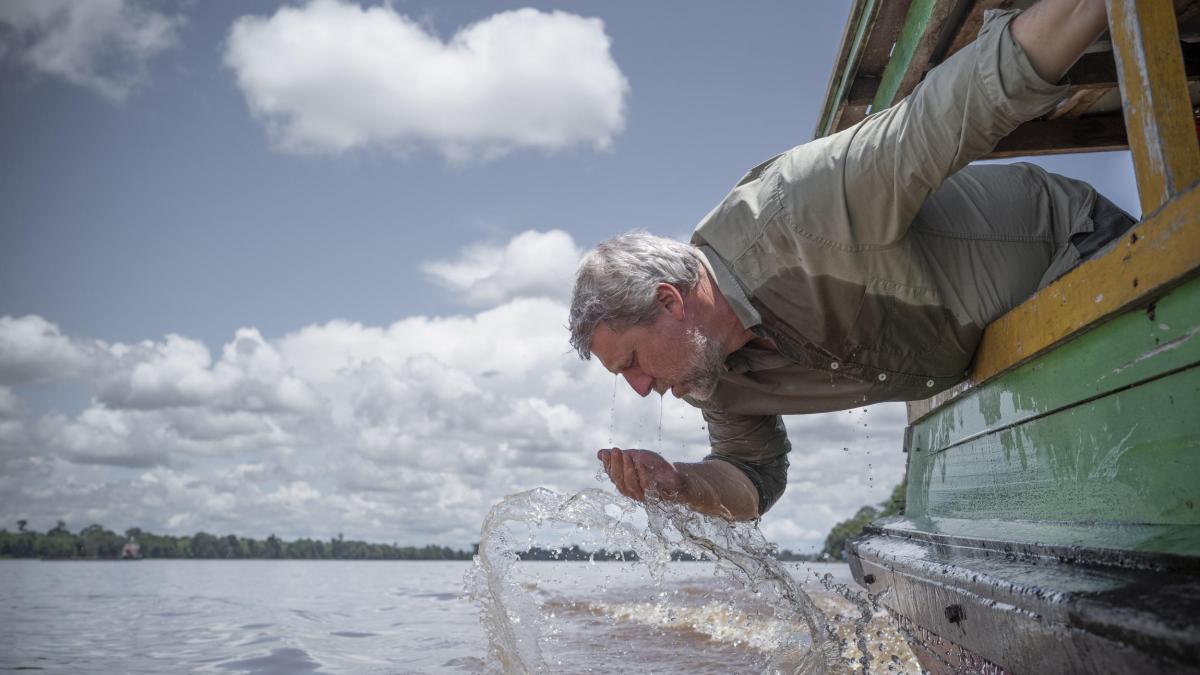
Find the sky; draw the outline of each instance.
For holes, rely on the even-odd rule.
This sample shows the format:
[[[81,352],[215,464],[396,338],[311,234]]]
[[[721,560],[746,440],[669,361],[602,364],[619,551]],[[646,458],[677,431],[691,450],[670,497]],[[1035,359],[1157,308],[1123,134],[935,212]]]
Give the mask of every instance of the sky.
[[[695,461],[708,453],[699,412],[670,397],[641,399],[594,361],[582,362],[570,350],[565,329],[570,281],[581,253],[612,235],[637,228],[682,240],[749,167],[811,138],[851,1],[832,2],[654,2],[255,2],[10,0],[0,4],[0,414],[0,527],[48,529],[61,518],[74,530],[92,523],[160,532],[357,538],[382,542],[470,547],[489,508],[503,496],[541,486],[568,493],[597,486],[595,450],[612,445],[660,450],[671,460]],[[762,521],[763,533],[782,547],[813,551],[835,522],[887,497],[903,475],[903,405],[786,418],[793,447],[787,493]],[[1048,169],[1090,181],[1127,211],[1138,212],[1127,152],[1038,158]]]

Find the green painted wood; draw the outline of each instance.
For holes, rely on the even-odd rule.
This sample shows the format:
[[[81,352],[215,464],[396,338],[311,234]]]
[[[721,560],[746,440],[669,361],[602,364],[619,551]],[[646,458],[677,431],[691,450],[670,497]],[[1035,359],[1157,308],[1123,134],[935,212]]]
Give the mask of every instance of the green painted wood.
[[[1194,556],[1200,548],[1200,526],[1168,524],[1153,525],[1132,523],[1034,521],[1016,520],[941,518],[907,516],[878,520],[872,525],[889,534],[912,535],[930,535],[993,542],[992,550],[1013,549],[1015,543],[1038,548],[1024,548],[1023,553],[1052,545],[1064,549],[1088,549],[1096,552],[1111,551],[1113,555],[1096,557],[1131,565],[1146,564],[1144,560],[1130,560],[1123,552]]]
[[[910,457],[908,513],[914,516],[1014,520],[1095,521],[1153,524],[1200,525],[1200,419],[1196,405],[1200,398],[1200,365],[937,452],[913,452]]]
[[[857,72],[859,57],[870,34],[870,28],[877,13],[876,8],[877,0],[856,0],[855,10],[859,11],[851,48],[840,74],[835,74],[839,82],[827,99],[816,137],[822,137],[831,134],[834,116],[846,97]]]
[[[977,387],[927,417],[914,427],[911,444],[912,451],[930,452],[1090,399],[1127,387],[1168,372],[1200,362],[1200,279],[1195,279],[1162,298],[1149,310],[1129,312],[1080,336],[1008,374]]]
[[[914,56],[938,4],[938,0],[914,0],[911,4],[887,65],[881,77],[881,81],[874,100],[872,110],[877,111],[888,108],[893,104]]]

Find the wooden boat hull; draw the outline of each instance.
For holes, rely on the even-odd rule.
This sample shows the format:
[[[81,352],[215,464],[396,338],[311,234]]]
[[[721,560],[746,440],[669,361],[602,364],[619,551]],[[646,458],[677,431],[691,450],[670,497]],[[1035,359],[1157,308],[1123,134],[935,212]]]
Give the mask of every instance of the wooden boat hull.
[[[847,547],[854,576],[903,623],[924,666],[933,672],[1102,673],[1200,672],[1200,150],[1196,142],[1200,70],[1200,1],[1154,2],[1107,0],[1109,33],[1070,69],[1071,95],[1046,117],[1027,122],[997,146],[995,157],[1130,148],[1144,220],[1106,250],[987,326],[966,383],[923,402],[909,403],[906,516],[874,523]],[[925,71],[971,41],[987,9],[1030,4],[979,0],[854,0],[816,136],[847,128],[867,114],[893,105],[916,86]]]
[[[1200,673],[1200,279],[1191,279],[1143,307],[1124,313],[1017,367],[922,412],[906,432],[907,470],[906,516],[876,522],[848,546],[853,574],[904,626],[924,667],[932,672],[1097,673]]]
[[[934,673],[1200,673],[1200,575],[1195,558],[1066,545],[1042,545],[967,534],[1006,531],[1006,523],[897,518],[874,524],[851,545],[850,566],[855,577],[898,619],[924,669]],[[1064,538],[1106,539],[1116,525],[1097,525],[1090,528],[1063,526],[1064,531],[1046,533]],[[1162,534],[1157,528],[1138,528],[1148,539]]]

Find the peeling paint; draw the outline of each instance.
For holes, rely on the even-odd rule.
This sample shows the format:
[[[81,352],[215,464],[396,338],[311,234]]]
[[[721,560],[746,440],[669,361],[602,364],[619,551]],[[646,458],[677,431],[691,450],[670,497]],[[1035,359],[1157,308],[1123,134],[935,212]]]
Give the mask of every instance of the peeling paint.
[[[1113,374],[1118,374],[1130,367],[1164,353],[1178,348],[1186,343],[1198,334],[1200,334],[1200,326],[1197,326],[1185,334],[1161,344],[1130,361],[1113,370]]]

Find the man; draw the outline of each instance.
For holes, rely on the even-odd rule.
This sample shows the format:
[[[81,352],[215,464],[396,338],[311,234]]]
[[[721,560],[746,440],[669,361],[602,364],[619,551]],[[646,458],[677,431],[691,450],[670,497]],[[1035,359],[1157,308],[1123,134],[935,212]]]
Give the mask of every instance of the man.
[[[702,463],[672,463],[650,451],[605,449],[597,454],[620,493],[641,501],[651,491],[702,512],[743,520],[762,515],[784,491],[790,446],[780,415],[837,410],[879,402],[923,399],[962,380],[985,326],[1127,228],[1133,221],[1089,186],[1027,165],[966,167],[1022,122],[1050,111],[1067,89],[1055,84],[1106,26],[1104,0],[1043,0],[1024,12],[990,12],[975,42],[932,70],[908,98],[844,131],[788,151],[753,169],[699,225],[689,245],[637,232],[614,238],[586,256],[577,275],[571,310],[572,344],[585,359],[594,353],[608,370],[622,375],[641,396],[671,391],[704,411],[713,451]]]

